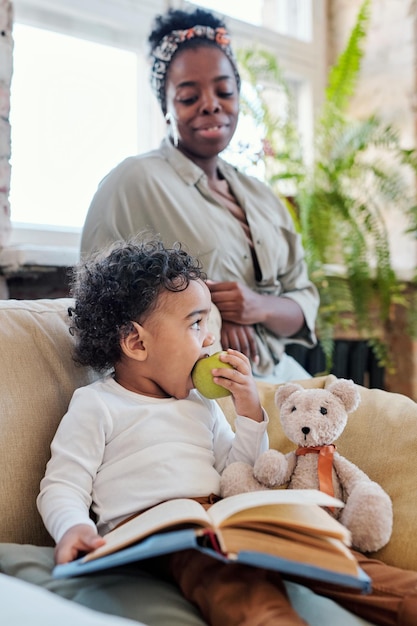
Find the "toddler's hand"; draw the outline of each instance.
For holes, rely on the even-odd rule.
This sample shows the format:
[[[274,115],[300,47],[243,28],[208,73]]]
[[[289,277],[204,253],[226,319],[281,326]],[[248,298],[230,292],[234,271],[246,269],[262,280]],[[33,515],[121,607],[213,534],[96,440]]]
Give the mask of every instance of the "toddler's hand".
[[[104,544],[105,540],[101,537],[93,527],[87,524],[79,524],[72,527],[66,532],[58,543],[55,548],[55,563],[60,564],[74,560],[78,557],[80,552],[84,553],[88,553]]]
[[[226,368],[216,368],[212,370],[213,377],[213,381],[229,390],[231,392],[236,411],[239,414],[259,422],[263,422],[263,414],[258,392],[257,386],[252,374],[250,361],[245,355],[238,351],[229,348],[219,356],[220,360],[231,365],[234,369]]]

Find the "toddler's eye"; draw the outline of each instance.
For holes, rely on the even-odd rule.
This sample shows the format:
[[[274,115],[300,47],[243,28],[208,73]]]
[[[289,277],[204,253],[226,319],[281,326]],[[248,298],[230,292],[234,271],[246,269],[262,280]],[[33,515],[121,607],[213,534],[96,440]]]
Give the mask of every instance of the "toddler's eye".
[[[322,415],[326,415],[328,413],[327,408],[323,407],[320,407],[320,412]]]
[[[201,319],[196,321],[192,324],[191,328],[195,330],[200,330],[200,325]]]

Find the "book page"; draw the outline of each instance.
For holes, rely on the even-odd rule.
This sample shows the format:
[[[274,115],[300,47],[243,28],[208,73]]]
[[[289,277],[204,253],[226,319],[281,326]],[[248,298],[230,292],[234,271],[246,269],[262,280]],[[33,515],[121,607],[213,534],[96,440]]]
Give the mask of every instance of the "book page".
[[[225,519],[238,512],[263,505],[280,504],[315,504],[319,506],[334,507],[344,507],[343,502],[324,493],[318,490],[310,489],[272,489],[243,493],[228,497],[221,500],[210,507],[208,514],[213,523],[213,527],[220,527]]]
[[[231,558],[243,551],[249,551],[267,554],[297,562],[301,564],[306,564],[357,577],[359,570],[358,565],[352,554],[340,542],[341,552],[326,547],[326,542],[337,542],[337,540],[322,538],[322,547],[320,548],[316,545],[309,545],[279,537],[270,537],[262,533],[245,529],[223,528],[219,534],[219,539],[223,550]]]
[[[161,530],[172,530],[179,526],[200,527],[210,527],[211,523],[204,508],[197,502],[191,499],[174,499],[155,506],[122,524],[104,536],[106,544],[98,548],[85,556],[84,561],[92,560],[123,548]]]
[[[342,502],[319,491],[313,490],[267,490],[263,491],[240,494],[226,498],[216,503],[207,511],[197,502],[191,499],[174,499],[157,505],[122,524],[105,535],[106,544],[85,556],[83,560],[88,561],[114,552],[140,540],[152,534],[165,530],[173,530],[181,526],[201,528],[217,527],[216,517],[222,519],[246,508],[250,509],[260,504],[271,504],[282,502],[301,502],[306,503],[312,501],[329,506],[343,506]]]
[[[322,548],[323,546],[323,540],[325,540],[327,549],[337,552],[344,552],[348,551],[347,545],[340,540],[313,534],[306,531],[295,530],[282,526],[278,526],[275,524],[271,524],[260,522],[257,525],[256,532],[261,532],[265,534],[269,534],[291,540]],[[242,528],[246,528],[243,525]]]
[[[342,541],[348,545],[351,543],[351,535],[348,529],[337,521],[328,513],[323,509],[315,504],[276,504],[256,507],[236,513],[223,521],[220,528],[229,527],[242,527],[246,528],[259,529],[259,523],[264,523],[264,529],[267,523],[270,534],[274,534],[274,527],[281,527],[293,529],[295,531],[302,531],[323,536],[334,537]]]

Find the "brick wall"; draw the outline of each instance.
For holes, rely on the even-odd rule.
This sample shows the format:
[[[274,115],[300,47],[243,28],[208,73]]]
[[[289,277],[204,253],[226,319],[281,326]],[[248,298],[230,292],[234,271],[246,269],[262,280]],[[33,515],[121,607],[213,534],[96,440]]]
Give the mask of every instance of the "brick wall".
[[[0,0],[0,249],[9,241],[11,227],[10,220],[9,191],[10,187],[10,167],[11,145],[9,116],[10,106],[10,91],[13,62],[13,45],[12,34],[13,12],[12,3],[8,0]],[[8,296],[8,290],[4,277],[0,276],[0,299]]]
[[[0,246],[4,246],[8,242],[10,231],[10,212],[9,199],[10,177],[10,164],[11,148],[9,115],[10,107],[10,90],[12,74],[13,40],[12,42],[12,5],[10,1],[6,0],[0,0]]]

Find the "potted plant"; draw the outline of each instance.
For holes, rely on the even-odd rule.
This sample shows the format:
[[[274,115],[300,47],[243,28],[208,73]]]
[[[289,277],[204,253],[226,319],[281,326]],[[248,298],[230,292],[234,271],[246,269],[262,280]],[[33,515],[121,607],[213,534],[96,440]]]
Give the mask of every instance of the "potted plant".
[[[317,330],[326,359],[326,370],[331,370],[336,329],[343,325],[354,325],[357,334],[367,340],[381,366],[387,367],[391,364],[386,336],[393,304],[409,307],[409,301],[405,284],[397,277],[392,265],[388,236],[384,216],[388,210],[410,217],[410,230],[416,230],[417,216],[415,192],[409,185],[410,173],[417,172],[417,152],[402,148],[398,131],[375,114],[360,120],[349,116],[349,105],[357,84],[370,12],[370,0],[364,0],[347,44],[329,73],[324,100],[315,122],[313,157],[309,159],[303,154],[301,141],[297,131],[290,91],[275,56],[264,49],[239,50],[239,62],[243,78],[252,86],[250,91],[242,94],[243,111],[252,116],[264,134],[264,150],[253,157],[262,160],[265,167],[265,178],[281,197],[287,200],[295,222],[302,236],[311,278],[319,289],[321,301],[317,324]],[[271,85],[286,95],[286,108],[277,113],[273,108],[269,97]]]

